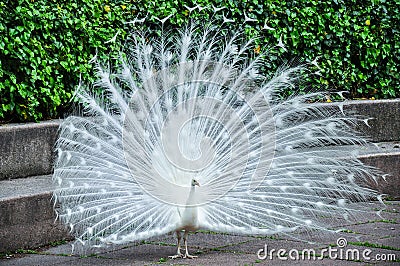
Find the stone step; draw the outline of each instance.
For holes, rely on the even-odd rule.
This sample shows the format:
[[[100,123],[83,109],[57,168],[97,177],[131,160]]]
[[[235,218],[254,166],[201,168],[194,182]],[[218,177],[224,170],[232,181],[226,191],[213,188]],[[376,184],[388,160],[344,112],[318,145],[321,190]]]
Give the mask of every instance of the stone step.
[[[5,179],[17,178],[31,176],[51,174],[53,166],[54,151],[54,144],[56,140],[58,128],[62,120],[54,120],[37,123],[11,124],[0,126],[0,180]]]
[[[64,226],[57,221],[53,209],[53,204],[51,200],[53,190],[53,186],[50,174],[45,176],[38,176],[19,179],[5,180],[0,181],[0,253],[16,250],[22,248],[26,249],[31,248],[35,248],[52,242],[71,238]]]
[[[372,142],[385,142],[400,141],[400,99],[395,99],[393,100],[373,100],[351,101],[344,102],[344,110],[345,114],[355,114],[363,116],[370,119],[368,122],[368,126],[361,124],[360,131],[370,138]]]
[[[370,182],[369,187],[373,189],[378,191],[383,194],[386,194],[388,198],[395,199],[400,199],[400,151],[396,152],[376,153],[366,154],[360,155],[359,158],[363,163],[378,168],[385,176],[376,182]]]

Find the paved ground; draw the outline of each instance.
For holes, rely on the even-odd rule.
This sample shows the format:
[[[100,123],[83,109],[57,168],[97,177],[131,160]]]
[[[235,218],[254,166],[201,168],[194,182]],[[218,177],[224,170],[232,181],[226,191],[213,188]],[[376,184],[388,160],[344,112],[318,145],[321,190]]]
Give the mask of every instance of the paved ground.
[[[337,226],[346,228],[345,232],[329,236],[319,235],[319,244],[310,244],[279,236],[262,237],[219,234],[208,232],[199,232],[189,236],[190,252],[199,257],[193,260],[185,259],[170,260],[167,256],[176,253],[175,240],[174,235],[168,235],[143,242],[124,246],[117,246],[99,250],[89,251],[80,255],[71,255],[71,244],[67,243],[53,247],[34,250],[20,250],[18,254],[1,255],[0,265],[5,266],[16,265],[20,266],[27,265],[113,265],[117,266],[140,265],[155,265],[159,264],[170,265],[288,265],[296,264],[311,265],[400,265],[400,202],[388,201],[387,209],[382,212],[382,218],[375,216],[368,217],[366,221],[350,224],[338,219]],[[308,253],[304,249],[314,250],[317,256],[312,256],[309,260]],[[382,206],[372,202],[368,207],[374,210]],[[285,249],[286,253],[278,256],[278,249]],[[347,245],[340,247],[336,244],[343,245],[347,240]],[[269,252],[264,259],[265,250]],[[319,257],[323,251],[324,257]],[[258,251],[261,257],[256,256]],[[300,231],[299,236],[303,236]],[[386,261],[377,261],[381,259]]]

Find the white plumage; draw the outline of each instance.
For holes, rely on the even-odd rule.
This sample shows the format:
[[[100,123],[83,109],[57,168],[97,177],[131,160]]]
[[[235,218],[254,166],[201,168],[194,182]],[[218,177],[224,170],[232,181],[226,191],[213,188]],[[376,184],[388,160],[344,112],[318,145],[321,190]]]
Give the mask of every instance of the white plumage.
[[[56,148],[58,152],[53,179],[58,186],[54,194],[59,218],[68,225],[79,243],[89,246],[100,246],[106,243],[126,243],[176,231],[180,242],[180,231],[185,230],[184,240],[186,245],[187,232],[201,228],[215,231],[243,234],[266,234],[283,233],[296,237],[294,231],[301,228],[329,232],[329,220],[338,217],[349,219],[363,215],[363,210],[351,207],[351,202],[368,200],[376,193],[359,185],[377,176],[374,169],[364,165],[356,158],[357,150],[368,142],[352,130],[363,118],[344,116],[341,105],[309,104],[310,100],[323,97],[323,93],[314,93],[282,99],[280,93],[290,87],[294,87],[306,70],[306,66],[283,65],[269,81],[259,69],[265,61],[265,54],[248,60],[254,41],[242,42],[239,33],[227,39],[222,32],[212,27],[201,28],[191,25],[176,33],[163,33],[158,40],[134,32],[126,56],[121,56],[119,69],[113,73],[97,64],[98,79],[94,89],[101,92],[93,95],[82,88],[76,93],[86,109],[86,116],[70,116],[62,123]],[[352,145],[350,150],[342,145]],[[185,257],[192,257],[186,250]]]

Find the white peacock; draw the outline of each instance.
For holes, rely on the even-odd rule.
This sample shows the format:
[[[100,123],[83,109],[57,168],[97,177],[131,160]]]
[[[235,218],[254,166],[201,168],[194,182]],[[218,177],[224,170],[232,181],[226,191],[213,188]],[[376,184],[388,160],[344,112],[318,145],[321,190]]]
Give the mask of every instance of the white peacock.
[[[69,226],[78,243],[87,246],[100,246],[110,243],[120,244],[175,232],[178,238],[177,257],[193,258],[187,250],[187,233],[200,229],[239,234],[258,234],[265,235],[279,233],[294,235],[295,229],[329,231],[329,223],[323,223],[317,217],[333,218],[341,216],[347,219],[356,218],[364,212],[346,203],[368,200],[377,193],[358,184],[377,176],[376,171],[357,160],[356,151],[368,142],[352,129],[362,118],[344,115],[341,105],[308,104],[310,100],[325,95],[318,92],[281,99],[280,93],[290,87],[294,87],[306,69],[306,65],[292,66],[288,64],[281,67],[272,78],[267,80],[259,69],[265,61],[265,55],[259,55],[248,61],[254,40],[242,43],[240,33],[225,39],[222,32],[214,27],[201,28],[191,24],[182,30],[153,39],[134,32],[127,56],[121,56],[118,72],[112,73],[97,63],[98,80],[94,86],[103,93],[93,95],[84,89],[78,90],[77,96],[86,108],[86,116],[70,116],[62,123],[56,148],[58,152],[53,179],[58,187],[54,193],[60,220]],[[184,230],[185,255],[180,252],[181,234]],[[352,145],[352,150],[344,149],[342,145]]]

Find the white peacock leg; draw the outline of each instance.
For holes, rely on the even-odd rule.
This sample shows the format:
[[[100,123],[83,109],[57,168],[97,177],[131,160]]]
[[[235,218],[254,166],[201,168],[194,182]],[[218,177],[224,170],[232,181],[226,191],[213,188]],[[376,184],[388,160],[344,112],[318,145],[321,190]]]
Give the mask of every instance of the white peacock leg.
[[[181,246],[181,233],[180,231],[176,231],[177,239],[177,255],[183,256],[182,255],[180,250],[181,248],[180,244]]]
[[[182,258],[184,256],[181,253],[180,249],[181,249],[180,245],[181,239],[181,233],[180,231],[176,231],[177,239],[177,254],[172,256],[169,256],[169,258],[174,259],[178,258]]]
[[[197,256],[193,256],[189,254],[187,244],[187,239],[189,231],[187,230],[185,230],[184,237],[183,237],[185,248],[185,254],[183,258],[188,258],[190,259],[197,258]]]

